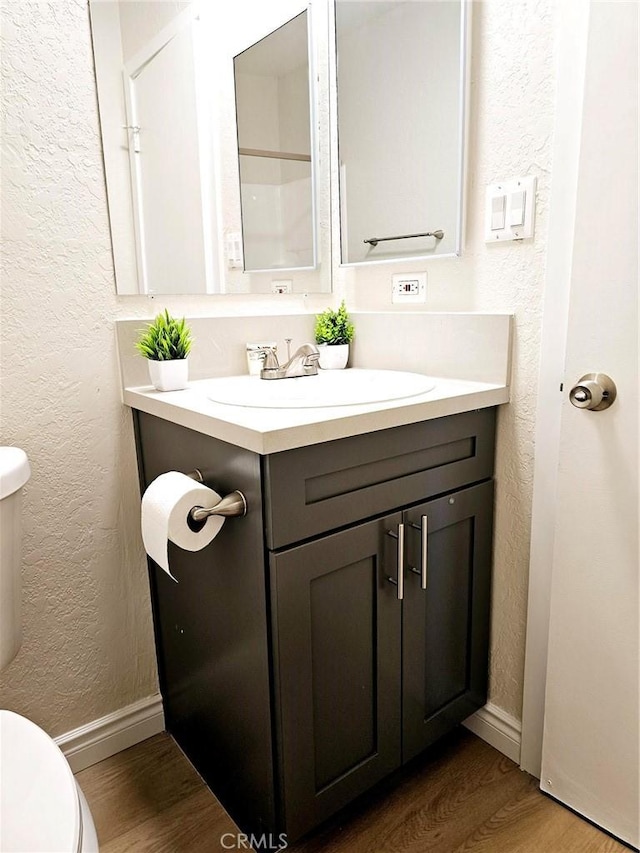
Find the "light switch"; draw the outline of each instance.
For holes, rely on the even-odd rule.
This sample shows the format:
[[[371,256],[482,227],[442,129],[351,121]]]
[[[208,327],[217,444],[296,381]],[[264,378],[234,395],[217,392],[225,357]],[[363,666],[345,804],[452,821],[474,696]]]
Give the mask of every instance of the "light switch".
[[[518,178],[503,180],[498,183],[487,186],[485,205],[485,241],[492,244],[508,241],[518,241],[534,238],[536,192],[536,177],[531,175]]]
[[[497,195],[492,198],[491,217],[491,230],[499,230],[504,229],[505,225],[506,195]]]
[[[522,190],[512,193],[511,198],[509,225],[512,227],[516,227],[523,226],[525,221],[526,192]]]

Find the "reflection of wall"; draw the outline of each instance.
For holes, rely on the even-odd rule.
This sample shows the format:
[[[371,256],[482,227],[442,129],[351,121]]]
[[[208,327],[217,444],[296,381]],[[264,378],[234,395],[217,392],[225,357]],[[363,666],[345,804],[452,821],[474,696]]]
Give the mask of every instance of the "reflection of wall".
[[[281,151],[311,154],[310,121],[291,121],[291,116],[309,115],[309,92],[308,67],[302,67],[278,78],[278,99]],[[294,181],[300,179],[300,164],[293,161],[283,161],[282,166],[283,181]]]
[[[166,26],[170,24],[178,14],[192,5],[191,0],[128,0],[119,3],[122,41],[122,52],[126,63]]]
[[[250,270],[313,265],[314,223],[312,205],[311,163],[299,161],[251,156],[240,156],[240,166],[242,222],[245,267]],[[308,67],[303,66],[281,75],[241,73],[237,67],[235,74],[239,147],[281,152],[311,154]]]
[[[283,254],[282,237],[283,231],[281,186],[277,183],[260,182],[253,184],[242,182],[242,218],[244,263],[246,269],[264,269],[283,265]],[[242,162],[245,158],[241,158],[241,178],[243,173]]]
[[[272,76],[240,73],[235,72],[238,133],[241,148],[280,150],[280,132],[278,79]],[[258,158],[246,158],[242,165],[244,176],[248,183],[281,183],[281,162],[277,160],[262,160]]]
[[[313,230],[312,189],[309,163],[288,162],[290,177],[282,186],[283,245],[285,254],[284,266],[310,266],[313,262],[313,245],[312,240]],[[298,179],[294,177],[296,170],[302,175]]]
[[[308,176],[280,184],[264,182],[243,185],[242,213],[245,238],[244,251],[245,264],[249,269],[282,268],[311,265],[313,257],[313,247],[310,243],[310,232],[312,220],[311,200],[311,183]]]
[[[348,205],[348,251],[344,261],[353,262],[420,253],[435,250],[439,254],[455,251],[458,148],[449,141],[458,138],[459,115],[455,106],[458,99],[459,4],[448,2],[382,4],[393,9],[350,28],[338,41],[339,72],[340,160],[344,167]],[[380,244],[374,250],[363,243],[365,238],[424,232],[441,228],[446,237],[436,243],[432,238]],[[367,4],[345,4],[348,11],[353,5],[368,8]],[[341,3],[336,10],[339,27]]]

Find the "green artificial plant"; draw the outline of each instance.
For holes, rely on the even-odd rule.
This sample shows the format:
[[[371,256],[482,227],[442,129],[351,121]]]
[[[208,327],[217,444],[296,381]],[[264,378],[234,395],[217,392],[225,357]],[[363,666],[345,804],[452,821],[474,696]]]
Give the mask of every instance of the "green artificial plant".
[[[343,300],[338,310],[327,309],[316,317],[315,330],[315,339],[317,344],[339,345],[352,343],[354,335],[354,325],[350,321],[346,308],[344,300]]]
[[[180,320],[172,317],[166,308],[164,313],[157,315],[151,323],[144,329],[140,331],[140,337],[135,345],[141,356],[154,361],[164,361],[184,359],[188,357],[192,344],[191,332],[185,321],[184,317]]]

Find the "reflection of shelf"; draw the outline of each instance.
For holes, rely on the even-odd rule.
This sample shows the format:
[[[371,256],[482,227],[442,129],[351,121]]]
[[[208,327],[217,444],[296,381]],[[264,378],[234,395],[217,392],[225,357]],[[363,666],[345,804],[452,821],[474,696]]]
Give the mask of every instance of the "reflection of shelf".
[[[248,156],[265,158],[289,160],[311,162],[311,157],[310,155],[291,152],[281,152],[259,149],[239,148],[239,154],[242,156]]]

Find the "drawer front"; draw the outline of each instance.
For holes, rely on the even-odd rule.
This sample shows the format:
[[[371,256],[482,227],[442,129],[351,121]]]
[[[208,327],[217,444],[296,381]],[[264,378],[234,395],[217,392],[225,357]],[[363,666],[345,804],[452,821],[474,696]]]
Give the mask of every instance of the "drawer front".
[[[489,408],[273,454],[264,458],[264,474],[267,547],[276,549],[421,500],[489,478],[493,475],[495,431],[495,409]]]

